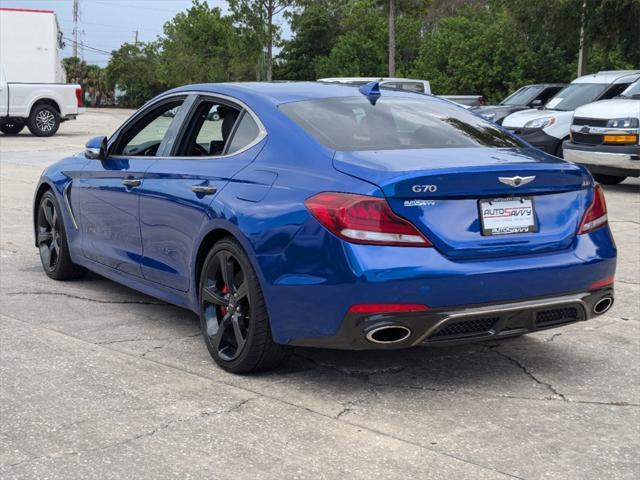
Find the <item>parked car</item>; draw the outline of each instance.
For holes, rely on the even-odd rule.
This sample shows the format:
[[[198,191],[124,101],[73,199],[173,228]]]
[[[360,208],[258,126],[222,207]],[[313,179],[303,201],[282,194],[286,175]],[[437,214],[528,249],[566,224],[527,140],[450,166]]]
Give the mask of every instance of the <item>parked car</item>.
[[[408,91],[426,94],[431,94],[430,83],[425,80],[421,80],[401,78],[377,77],[336,77],[332,78],[325,78],[317,80],[320,82],[346,84],[356,86],[361,86],[371,82],[379,82],[380,88],[387,89],[391,89]],[[484,105],[484,99],[482,95],[438,95],[441,97],[466,107]]]
[[[548,101],[543,108],[520,111],[507,116],[503,121],[502,125],[532,145],[548,153],[561,157],[563,156],[562,147],[564,141],[569,138],[569,130],[575,109],[593,101],[613,98],[619,95],[632,83],[640,77],[640,70],[631,70],[627,71],[603,71],[578,78]]]
[[[522,87],[514,92],[503,100],[497,105],[489,105],[472,107],[472,110],[483,117],[500,125],[505,117],[515,112],[523,110],[541,107],[546,104],[549,99],[555,95],[567,85],[565,84],[535,84]]]
[[[570,131],[570,139],[564,142],[564,155],[566,159],[587,166],[597,181],[604,184],[618,184],[628,176],[636,177],[640,176],[640,79],[630,86],[616,99],[600,101],[585,105],[576,109]]]
[[[44,137],[53,136],[57,131],[61,122],[75,119],[77,115],[83,112],[82,90],[80,85],[70,84],[27,83],[7,82],[3,70],[0,70],[0,131],[5,134],[17,135],[26,125],[33,135]]]
[[[354,349],[382,349],[451,344],[509,337],[589,319],[612,307],[616,251],[608,225],[603,192],[585,168],[542,153],[485,119],[436,97],[379,88],[376,82],[354,89],[314,82],[294,83],[201,84],[173,89],[148,102],[111,136],[89,140],[86,151],[53,164],[44,171],[36,189],[33,209],[36,244],[45,273],[57,281],[79,277],[88,269],[160,299],[190,309],[200,317],[204,341],[213,359],[227,371],[246,372],[274,368],[285,358],[289,345]],[[223,121],[207,121],[207,114],[215,109]],[[162,114],[178,106],[173,119]]]

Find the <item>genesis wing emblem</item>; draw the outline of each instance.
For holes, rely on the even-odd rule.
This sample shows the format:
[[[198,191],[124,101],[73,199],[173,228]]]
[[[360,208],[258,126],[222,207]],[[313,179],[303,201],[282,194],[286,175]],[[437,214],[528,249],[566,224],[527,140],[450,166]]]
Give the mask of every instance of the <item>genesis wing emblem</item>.
[[[530,176],[524,177],[517,176],[513,177],[498,177],[499,182],[514,187],[518,187],[529,183],[535,180],[536,176]]]

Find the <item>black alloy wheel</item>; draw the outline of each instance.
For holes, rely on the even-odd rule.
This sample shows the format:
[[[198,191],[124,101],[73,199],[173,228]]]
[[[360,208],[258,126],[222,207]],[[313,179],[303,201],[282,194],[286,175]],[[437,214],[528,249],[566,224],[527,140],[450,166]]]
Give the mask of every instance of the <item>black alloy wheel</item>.
[[[64,226],[55,197],[51,191],[47,191],[43,196],[39,204],[36,220],[36,242],[39,250],[41,262],[46,274],[50,277],[57,280],[66,280],[76,278],[85,273],[85,269],[73,263],[70,258]]]
[[[286,356],[287,349],[273,341],[263,296],[258,281],[246,255],[238,243],[230,239],[224,239],[216,244],[205,260],[202,270],[200,282],[200,313],[202,330],[206,345],[213,359],[224,369],[236,373],[244,373],[267,370],[277,367]]]

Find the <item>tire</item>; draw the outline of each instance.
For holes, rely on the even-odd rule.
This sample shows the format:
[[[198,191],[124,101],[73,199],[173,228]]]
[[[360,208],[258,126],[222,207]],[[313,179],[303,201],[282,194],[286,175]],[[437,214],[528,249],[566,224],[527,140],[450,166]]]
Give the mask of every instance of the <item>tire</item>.
[[[279,366],[287,356],[290,350],[287,346],[276,344],[272,338],[269,319],[263,295],[256,274],[241,246],[232,238],[225,238],[216,243],[207,256],[202,267],[199,289],[201,327],[206,346],[214,361],[226,371],[239,374],[270,370]]]
[[[57,200],[51,191],[47,191],[43,195],[39,203],[36,215],[36,241],[39,250],[41,262],[45,273],[51,278],[57,280],[70,280],[78,278],[87,273],[85,268],[75,264],[71,261],[67,239],[66,232]]]
[[[620,183],[626,179],[626,176],[618,176],[602,174],[594,173],[592,174],[594,178],[597,182],[606,185],[615,185]]]
[[[11,121],[12,122],[7,122],[0,125],[0,131],[6,135],[16,135],[20,133],[23,129],[25,125],[24,124]]]
[[[34,106],[29,117],[27,126],[32,134],[39,137],[49,137],[53,135],[58,131],[60,124],[60,115],[54,107],[48,104],[42,104]]]

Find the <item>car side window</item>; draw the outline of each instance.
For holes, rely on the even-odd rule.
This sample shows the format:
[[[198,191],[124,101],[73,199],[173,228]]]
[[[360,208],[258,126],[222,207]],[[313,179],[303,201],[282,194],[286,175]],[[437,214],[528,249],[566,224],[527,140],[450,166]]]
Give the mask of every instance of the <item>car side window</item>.
[[[144,116],[124,131],[115,148],[112,154],[116,155],[133,156],[155,156],[174,118],[178,113],[183,103],[184,99],[181,99],[166,103]]]
[[[620,95],[630,84],[631,83],[618,83],[620,84],[615,84],[600,98],[603,99],[611,99],[616,97]]]
[[[260,135],[260,129],[255,121],[247,111],[244,111],[226,152],[228,154],[232,154],[244,148],[255,140]]]
[[[218,156],[223,155],[226,146],[230,139],[241,112],[240,108],[234,107],[227,104],[210,100],[203,100],[196,107],[190,119],[177,151],[177,155],[190,157],[197,156]]]
[[[539,94],[538,98],[541,102],[541,106],[542,105],[546,104],[548,100],[557,94],[562,88],[563,87],[550,87],[545,89],[544,89],[540,95]]]

